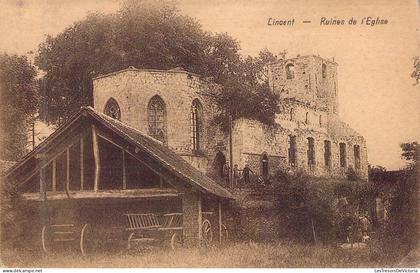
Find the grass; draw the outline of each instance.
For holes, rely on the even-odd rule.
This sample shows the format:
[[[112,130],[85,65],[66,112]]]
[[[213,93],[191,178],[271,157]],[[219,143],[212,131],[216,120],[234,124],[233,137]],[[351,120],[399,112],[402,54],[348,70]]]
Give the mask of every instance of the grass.
[[[96,253],[83,257],[76,253],[57,253],[45,256],[33,252],[29,253],[21,253],[14,251],[2,251],[2,266],[7,267],[84,267],[161,267],[209,267],[213,268],[230,267],[272,268],[295,267],[378,267],[394,266],[393,260],[383,255],[383,251],[370,247],[363,249],[345,249],[329,246],[318,246],[287,243],[249,243],[238,243],[223,247],[203,248],[185,248],[174,251],[155,247],[148,249],[138,249],[129,252],[125,251],[114,253]]]

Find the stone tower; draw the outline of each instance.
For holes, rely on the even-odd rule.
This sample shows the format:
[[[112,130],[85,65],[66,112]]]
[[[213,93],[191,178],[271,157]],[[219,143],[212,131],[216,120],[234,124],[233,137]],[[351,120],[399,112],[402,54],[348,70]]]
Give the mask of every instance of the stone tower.
[[[330,114],[338,114],[337,85],[337,63],[320,57],[311,55],[312,56],[301,56],[289,59],[282,59],[277,62],[270,65],[269,70],[269,80],[271,89],[279,95],[281,100],[291,101],[295,100],[306,105],[315,110],[327,112]]]

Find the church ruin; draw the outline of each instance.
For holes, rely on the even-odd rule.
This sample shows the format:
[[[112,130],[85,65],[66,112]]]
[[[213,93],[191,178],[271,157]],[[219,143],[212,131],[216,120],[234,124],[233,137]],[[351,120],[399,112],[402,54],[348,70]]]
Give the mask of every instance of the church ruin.
[[[310,176],[333,178],[345,178],[349,172],[353,172],[363,179],[367,179],[368,164],[365,138],[339,119],[338,112],[337,63],[317,56],[311,55],[282,60],[270,64],[268,76],[271,90],[280,96],[280,112],[276,118],[276,126],[269,127],[257,121],[245,119],[234,120],[232,132],[232,161],[240,170],[247,164],[257,176],[266,179],[280,171],[305,173]],[[198,169],[214,177],[221,176],[223,166],[229,158],[229,137],[211,123],[215,109],[202,94],[215,86],[196,75],[179,68],[168,70],[139,69],[131,68],[96,77],[93,81],[94,108],[107,114],[151,136],[160,141]]]

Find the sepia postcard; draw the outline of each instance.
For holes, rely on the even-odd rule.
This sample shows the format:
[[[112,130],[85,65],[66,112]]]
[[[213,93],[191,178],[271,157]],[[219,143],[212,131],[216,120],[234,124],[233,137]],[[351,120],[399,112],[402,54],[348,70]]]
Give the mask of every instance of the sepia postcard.
[[[419,2],[415,0],[313,0],[214,0],[0,0],[0,211],[1,221],[0,266],[3,272],[37,272],[67,268],[319,268],[366,270],[373,272],[417,272],[420,265],[419,235],[420,67]]]

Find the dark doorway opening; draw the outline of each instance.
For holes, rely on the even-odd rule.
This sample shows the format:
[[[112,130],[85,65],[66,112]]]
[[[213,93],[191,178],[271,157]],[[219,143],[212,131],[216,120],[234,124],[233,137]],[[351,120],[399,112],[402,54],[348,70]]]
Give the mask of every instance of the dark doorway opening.
[[[226,162],[226,159],[223,153],[219,151],[216,155],[214,161],[213,165],[214,167],[214,171],[216,175],[220,178],[224,177],[223,176],[223,168]]]

